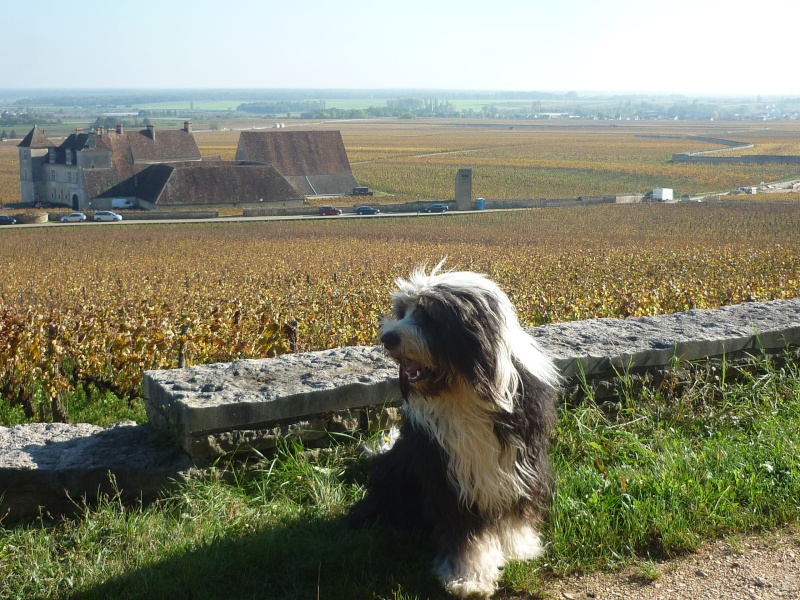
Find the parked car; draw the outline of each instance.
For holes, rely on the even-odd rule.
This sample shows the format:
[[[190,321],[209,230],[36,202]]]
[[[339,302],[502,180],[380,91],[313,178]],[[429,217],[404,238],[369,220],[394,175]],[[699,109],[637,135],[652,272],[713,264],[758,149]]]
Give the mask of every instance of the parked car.
[[[331,206],[327,205],[319,206],[319,215],[342,215],[342,210],[338,208]]]
[[[359,215],[370,215],[379,214],[381,210],[370,206],[364,205],[356,207],[354,212]]]
[[[87,220],[86,214],[82,212],[73,212],[61,218],[60,220],[62,223],[73,222],[83,222]]]
[[[8,215],[0,215],[0,225],[12,225],[17,223],[16,219]]]
[[[449,208],[447,204],[440,203],[436,203],[429,206],[422,210],[422,212],[427,213],[442,213],[447,212]]]
[[[122,221],[122,216],[112,211],[97,211],[94,215],[94,221]]]

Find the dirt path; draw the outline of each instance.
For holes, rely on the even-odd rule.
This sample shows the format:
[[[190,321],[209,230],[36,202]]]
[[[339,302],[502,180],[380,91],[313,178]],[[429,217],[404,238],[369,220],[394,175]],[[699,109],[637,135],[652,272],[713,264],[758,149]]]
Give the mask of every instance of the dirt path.
[[[550,586],[550,595],[555,600],[595,600],[618,599],[634,600],[685,599],[734,600],[800,599],[800,527],[794,526],[758,535],[737,536],[704,544],[695,554],[672,561],[657,562],[613,574],[595,574],[554,580]]]

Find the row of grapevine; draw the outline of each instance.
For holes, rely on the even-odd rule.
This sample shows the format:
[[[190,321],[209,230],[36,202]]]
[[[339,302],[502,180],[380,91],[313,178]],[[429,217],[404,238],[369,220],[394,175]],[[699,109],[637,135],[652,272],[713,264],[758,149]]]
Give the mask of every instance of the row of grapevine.
[[[604,205],[584,208],[389,219],[241,223],[172,226],[70,227],[3,231],[0,259],[6,268],[0,288],[0,407],[22,407],[29,418],[55,418],[66,409],[59,403],[74,387],[92,385],[132,399],[138,396],[143,370],[275,355],[294,349],[301,351],[375,343],[378,318],[388,310],[393,282],[423,263],[431,266],[447,256],[447,267],[485,272],[507,290],[526,325],[595,317],[640,316],[756,300],[797,297],[800,292],[800,205],[740,204],[702,205]]]

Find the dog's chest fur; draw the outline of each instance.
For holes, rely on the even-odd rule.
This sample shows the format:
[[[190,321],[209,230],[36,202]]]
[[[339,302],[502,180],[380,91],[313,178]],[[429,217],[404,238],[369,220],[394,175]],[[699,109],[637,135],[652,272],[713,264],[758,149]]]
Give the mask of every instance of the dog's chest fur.
[[[466,508],[476,506],[483,515],[496,515],[508,510],[522,497],[528,496],[529,492],[517,470],[525,468],[524,453],[520,443],[502,444],[494,430],[494,420],[487,414],[485,406],[474,394],[463,391],[457,394],[448,394],[427,398],[417,394],[411,394],[407,401],[406,417],[417,430],[423,432],[440,445],[447,456],[448,478],[458,495],[461,504]]]

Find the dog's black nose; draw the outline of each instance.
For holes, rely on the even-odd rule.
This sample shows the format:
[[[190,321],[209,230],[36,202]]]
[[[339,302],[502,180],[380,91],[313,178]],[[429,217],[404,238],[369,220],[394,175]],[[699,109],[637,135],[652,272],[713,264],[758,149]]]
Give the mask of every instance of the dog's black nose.
[[[396,332],[390,331],[383,334],[380,339],[385,348],[390,349],[396,348],[400,343],[400,336]]]

